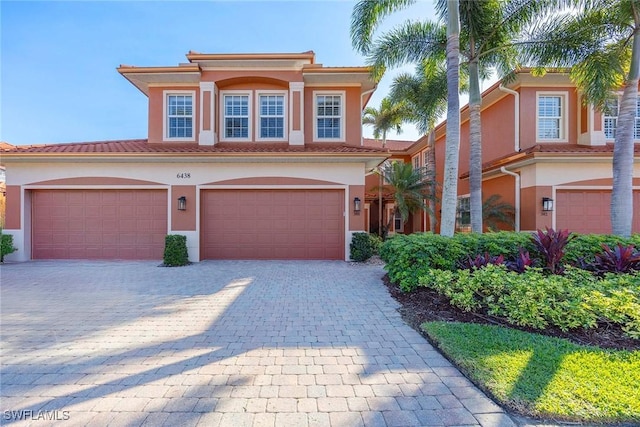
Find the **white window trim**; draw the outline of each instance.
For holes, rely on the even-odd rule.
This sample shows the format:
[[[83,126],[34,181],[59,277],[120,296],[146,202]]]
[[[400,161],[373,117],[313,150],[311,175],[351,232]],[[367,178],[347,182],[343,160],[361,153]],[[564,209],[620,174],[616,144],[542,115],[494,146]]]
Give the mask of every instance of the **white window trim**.
[[[163,141],[168,142],[192,142],[196,141],[196,90],[163,90]],[[171,137],[169,136],[168,127],[168,97],[172,95],[190,95],[192,98],[192,112],[191,116],[192,120],[192,138]]]
[[[605,115],[604,110],[601,114],[602,124],[601,128],[603,133],[605,133],[605,140],[613,143],[615,140],[615,138],[611,138],[606,136],[605,129]],[[618,113],[619,115],[620,100],[622,96],[623,92],[617,92],[614,94],[617,98],[618,104]],[[634,135],[634,142],[636,143],[640,142],[640,139],[636,138],[635,137],[635,120],[638,120],[638,117],[635,117],[634,122],[634,128],[632,131]],[[609,117],[615,117],[616,119],[616,128],[617,126],[617,121],[618,115],[614,116],[606,116]],[[640,99],[640,92],[637,96],[638,99]]]
[[[223,142],[248,142],[253,141],[253,128],[252,124],[253,102],[253,91],[249,90],[221,90],[219,93],[219,108],[220,112],[219,117],[219,123],[220,131],[219,140]],[[226,137],[225,108],[225,95],[241,95],[248,96],[248,133],[246,138],[234,138]]]
[[[288,92],[280,90],[257,90],[255,98],[255,112],[256,110],[255,119],[256,141],[288,141]],[[283,138],[265,138],[261,137],[261,123],[260,100],[260,95],[279,95],[283,97]]]
[[[419,169],[422,167],[421,162],[421,158],[420,153],[412,157],[412,165],[414,169]]]
[[[346,142],[345,128],[346,114],[346,91],[319,90],[317,91],[313,91],[313,142]],[[340,138],[318,138],[317,119],[317,97],[320,95],[327,95],[340,96],[341,100],[340,132]]]
[[[568,115],[569,91],[538,91],[536,94],[536,112],[535,137],[537,142],[565,143],[568,142]],[[561,97],[561,102],[560,133],[560,137],[552,139],[541,139],[538,134],[539,126],[539,97],[556,96]]]
[[[456,200],[456,216],[455,227],[456,231],[463,232],[470,232],[471,230],[471,223],[465,224],[463,225],[458,222],[459,215],[458,208],[461,199],[470,199],[470,194],[464,194],[462,195],[458,195],[457,199]]]

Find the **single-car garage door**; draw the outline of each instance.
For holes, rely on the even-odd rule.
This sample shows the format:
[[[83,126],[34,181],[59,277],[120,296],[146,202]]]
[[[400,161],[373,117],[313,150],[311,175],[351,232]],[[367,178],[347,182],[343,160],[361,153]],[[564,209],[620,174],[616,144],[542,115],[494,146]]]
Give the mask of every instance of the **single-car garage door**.
[[[344,259],[344,190],[207,190],[201,192],[202,252],[202,259]]]
[[[31,199],[32,207],[32,258],[40,259],[163,259],[164,239],[167,233],[167,192],[163,190],[33,190]]]
[[[556,193],[556,224],[558,229],[567,229],[572,232],[583,233],[609,234],[612,232],[610,216],[611,190],[558,190]],[[634,199],[633,204],[634,216],[632,229],[634,233],[640,232],[640,210],[640,191],[634,191],[633,196]]]

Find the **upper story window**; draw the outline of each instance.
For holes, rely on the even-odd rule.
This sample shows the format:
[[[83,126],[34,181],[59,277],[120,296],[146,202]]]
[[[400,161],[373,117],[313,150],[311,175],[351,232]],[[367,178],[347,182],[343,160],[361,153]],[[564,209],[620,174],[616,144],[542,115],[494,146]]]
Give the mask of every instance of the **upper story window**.
[[[603,126],[606,139],[615,139],[618,119],[619,105],[619,98],[615,97],[607,101],[603,114],[604,118],[604,126]],[[640,140],[640,97],[638,97],[636,101],[636,111],[634,125],[634,139]]]
[[[192,91],[165,91],[164,96],[164,108],[165,112],[164,121],[164,140],[191,141],[195,140],[194,133],[194,103],[195,93]]]
[[[420,156],[419,154],[412,158],[413,168],[416,170],[420,169],[421,165],[420,164]]]
[[[259,118],[258,122],[260,139],[285,139],[285,94],[259,94]]]
[[[233,94],[223,94],[223,109],[222,132],[223,139],[250,140],[250,95],[246,93],[235,93]]]
[[[566,142],[567,138],[567,116],[566,112],[567,96],[567,92],[539,92],[537,98],[537,139],[540,141]]]
[[[315,140],[344,142],[345,138],[344,129],[344,123],[345,119],[344,112],[344,92],[314,92],[315,105],[314,112],[314,138]]]

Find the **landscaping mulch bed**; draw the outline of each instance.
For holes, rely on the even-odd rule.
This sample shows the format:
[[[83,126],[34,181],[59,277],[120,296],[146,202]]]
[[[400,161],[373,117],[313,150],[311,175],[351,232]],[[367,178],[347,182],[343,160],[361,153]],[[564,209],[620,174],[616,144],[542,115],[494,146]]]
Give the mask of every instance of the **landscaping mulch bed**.
[[[566,332],[552,326],[544,330],[529,328],[518,327],[509,323],[504,319],[481,312],[476,313],[464,311],[450,305],[447,298],[430,289],[421,288],[409,293],[402,292],[397,285],[390,282],[387,274],[383,280],[393,298],[397,300],[401,306],[399,310],[404,320],[412,327],[420,332],[420,325],[427,321],[445,321],[468,322],[499,325],[519,329],[524,331],[568,339],[578,344],[595,346],[607,349],[634,350],[640,350],[640,340],[627,337],[619,326],[610,324],[601,324],[598,328],[590,329],[577,329]]]

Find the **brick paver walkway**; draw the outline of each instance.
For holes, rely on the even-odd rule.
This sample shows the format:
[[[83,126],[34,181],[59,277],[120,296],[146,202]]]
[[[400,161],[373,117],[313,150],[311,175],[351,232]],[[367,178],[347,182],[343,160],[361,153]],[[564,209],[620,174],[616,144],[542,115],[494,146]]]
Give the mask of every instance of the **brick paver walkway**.
[[[512,426],[512,420],[400,318],[394,302],[379,279],[384,273],[380,266],[354,265],[345,262],[209,261],[180,268],[161,268],[152,262],[72,262],[11,263],[1,267],[1,421],[3,425],[178,426],[372,426],[459,425]]]

